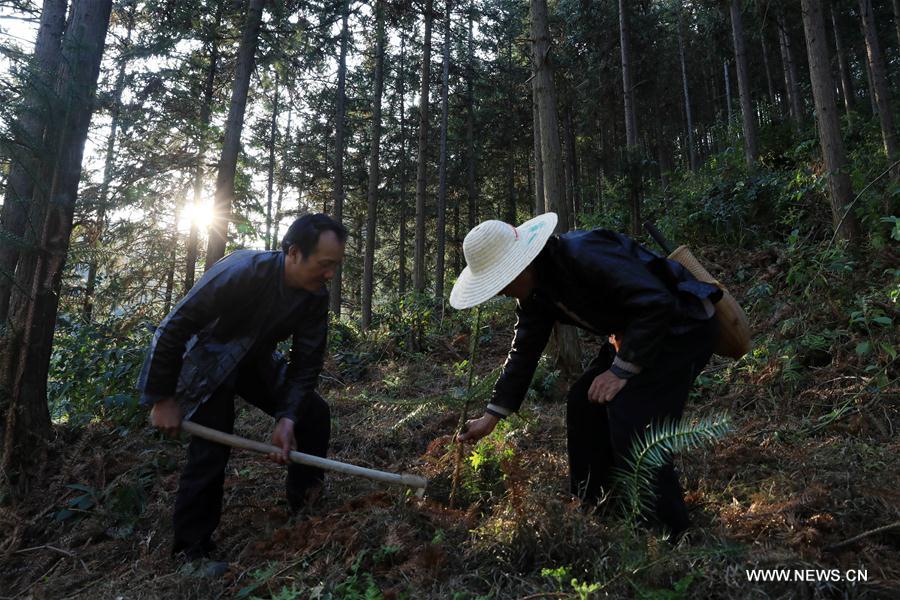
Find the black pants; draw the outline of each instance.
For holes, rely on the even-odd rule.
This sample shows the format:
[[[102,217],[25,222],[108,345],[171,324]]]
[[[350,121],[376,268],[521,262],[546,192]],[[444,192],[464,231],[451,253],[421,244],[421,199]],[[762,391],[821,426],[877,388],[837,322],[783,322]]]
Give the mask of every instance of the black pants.
[[[200,556],[212,547],[211,536],[221,518],[225,471],[230,453],[230,447],[192,436],[189,446],[186,466],[181,476],[175,504],[173,522],[174,536],[173,553],[184,551],[190,555]],[[235,394],[271,415],[275,412],[278,390],[274,388],[275,382],[261,377],[250,361],[245,361],[230,377],[191,417],[191,421],[232,434],[235,416],[234,401]],[[313,394],[306,401],[301,414],[297,415],[294,432],[299,452],[325,457],[330,436],[330,410],[326,402],[317,394]],[[309,489],[322,483],[325,474],[321,469],[291,463],[287,468],[286,495],[293,506],[302,503]]]
[[[568,453],[569,458],[571,491],[589,502],[595,502],[612,487],[614,468],[622,468],[631,446],[651,422],[658,423],[665,419],[676,420],[681,418],[691,384],[710,358],[718,326],[713,318],[689,334],[667,337],[653,364],[645,366],[642,373],[631,378],[613,400],[604,404],[588,402],[587,393],[594,378],[610,367],[615,353],[609,345],[597,356],[569,391],[567,407]],[[678,534],[690,525],[677,473],[670,461],[659,471],[656,483],[655,515],[645,515],[654,517],[674,534]]]

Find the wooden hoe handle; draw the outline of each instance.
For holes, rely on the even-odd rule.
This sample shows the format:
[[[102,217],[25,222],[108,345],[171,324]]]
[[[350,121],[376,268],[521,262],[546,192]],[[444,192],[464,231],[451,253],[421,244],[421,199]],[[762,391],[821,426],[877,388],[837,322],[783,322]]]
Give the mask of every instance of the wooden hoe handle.
[[[297,463],[355,476],[359,476],[381,482],[406,486],[416,488],[420,497],[428,483],[425,478],[411,474],[386,472],[354,465],[291,450],[290,455],[291,461]],[[237,448],[263,453],[282,453],[281,449],[273,445],[255,441],[207,427],[186,420],[181,423],[182,429],[192,435],[211,441]]]

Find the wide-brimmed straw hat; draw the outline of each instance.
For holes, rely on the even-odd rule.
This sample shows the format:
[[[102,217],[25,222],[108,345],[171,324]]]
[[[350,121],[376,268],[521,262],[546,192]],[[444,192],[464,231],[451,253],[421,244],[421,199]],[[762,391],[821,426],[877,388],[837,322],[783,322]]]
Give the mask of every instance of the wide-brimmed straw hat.
[[[491,220],[483,222],[471,230],[464,239],[463,249],[467,265],[460,275],[450,294],[450,305],[457,309],[470,308],[492,298],[518,276],[534,259],[540,252],[553,232],[558,219],[556,213],[548,212],[532,219],[517,227],[499,220]]]

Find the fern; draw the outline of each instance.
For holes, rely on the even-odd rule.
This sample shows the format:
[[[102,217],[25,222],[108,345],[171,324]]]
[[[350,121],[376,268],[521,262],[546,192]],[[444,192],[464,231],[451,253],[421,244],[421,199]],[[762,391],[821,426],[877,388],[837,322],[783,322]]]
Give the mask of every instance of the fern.
[[[730,419],[727,414],[721,413],[706,417],[693,425],[683,419],[678,421],[666,420],[658,424],[651,424],[643,437],[632,446],[630,454],[625,461],[625,467],[616,470],[616,480],[624,490],[624,496],[631,520],[641,514],[652,511],[656,493],[655,484],[657,472],[669,459],[675,453],[712,444],[724,437],[731,429]]]

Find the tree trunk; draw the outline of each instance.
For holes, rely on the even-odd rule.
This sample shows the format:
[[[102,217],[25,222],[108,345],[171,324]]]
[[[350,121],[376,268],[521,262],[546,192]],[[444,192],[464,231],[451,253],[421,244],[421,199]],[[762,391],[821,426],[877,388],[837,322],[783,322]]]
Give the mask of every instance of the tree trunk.
[[[431,48],[431,40],[433,13],[433,0],[426,0],[424,10],[424,31],[422,60],[420,84],[420,99],[418,145],[415,241],[413,283],[414,290],[419,293],[423,293],[425,289],[425,223],[427,172],[428,147],[429,107],[429,91]]]
[[[626,0],[619,0],[619,20],[623,86],[626,139],[627,148],[634,148],[638,145],[635,109],[634,91],[632,80],[630,45],[629,41],[630,37],[626,9]]]
[[[799,125],[803,119],[803,114],[799,89],[796,63],[793,55],[793,51],[789,33],[787,30],[784,17],[780,9],[777,10],[777,24],[779,36],[779,41],[784,73],[785,84],[790,110],[790,116],[795,125]]]
[[[845,239],[852,240],[859,236],[859,226],[853,213],[844,214],[852,201],[853,194],[848,170],[849,166],[842,141],[827,45],[825,23],[822,10],[821,0],[802,0],[803,20],[813,93],[820,144],[828,173],[833,223],[838,234]]]
[[[881,52],[876,30],[871,0],[859,0],[861,17],[866,46],[868,61],[871,71],[874,97],[877,105],[884,146],[888,161],[893,164],[898,158],[898,146],[894,129],[893,115],[890,101],[885,64]],[[895,168],[893,176],[897,176],[898,172]]]
[[[694,128],[691,107],[686,62],[685,57],[684,34],[684,27],[681,0],[679,0],[677,20],[678,18],[677,29],[679,51],[683,88],[683,97],[686,121],[688,153],[690,170],[694,173],[698,168],[696,151],[694,139]]]
[[[219,47],[219,33],[223,12],[224,0],[217,0],[214,26],[207,30],[206,42],[209,47],[209,62],[204,85],[203,98],[200,108],[200,128],[197,155],[195,165],[193,187],[193,205],[198,208],[202,203],[202,190],[203,186],[205,153],[209,140],[209,128],[215,88],[215,79],[218,67]],[[198,251],[199,236],[198,225],[192,218],[186,249],[184,292],[190,291],[194,284]]]
[[[474,15],[474,0],[470,0],[468,11],[467,55],[466,122],[467,166],[468,225],[469,231],[477,225],[477,200],[475,144],[474,85],[475,78],[473,29]]]
[[[451,20],[452,0],[445,0],[444,35],[442,58],[441,116],[440,129],[439,184],[436,212],[437,222],[435,273],[435,299],[441,305],[443,313],[444,282],[445,272],[446,226],[447,168],[447,135],[449,108],[448,103],[450,54]]]
[[[895,29],[898,40],[898,45],[900,45],[900,0],[892,0],[892,4],[894,19]]]
[[[406,257],[407,245],[407,223],[408,217],[406,199],[407,178],[408,174],[407,153],[407,142],[405,104],[405,87],[404,83],[406,71],[405,60],[405,37],[401,30],[400,35],[400,42],[401,46],[399,72],[397,77],[398,93],[400,101],[400,137],[401,151],[399,159],[400,163],[399,218],[400,223],[398,237],[399,255],[398,292],[400,297],[405,296],[407,289],[407,262]]]
[[[540,124],[540,114],[537,93],[537,80],[533,75],[532,80],[533,136],[533,145],[534,177],[535,181],[534,188],[534,214],[538,215],[548,211],[549,207],[545,199],[544,190],[542,153],[541,146],[542,146]]]
[[[276,68],[275,70],[273,105],[270,121],[270,132],[268,144],[267,187],[267,193],[265,246],[267,250],[273,249],[271,245],[273,218],[273,204],[275,169],[275,150],[277,134],[277,121],[279,109],[279,74]]]
[[[343,180],[343,164],[345,149],[345,131],[346,95],[345,91],[347,64],[346,60],[349,43],[349,29],[348,24],[350,8],[350,0],[344,0],[342,12],[342,22],[336,104],[335,129],[335,148],[334,181],[332,216],[338,223],[343,223],[343,206],[345,194]],[[330,285],[330,308],[334,315],[340,317],[341,310],[342,266],[338,265]]]
[[[12,129],[17,152],[12,153],[0,222],[3,240],[0,244],[0,327],[6,321],[15,269],[19,258],[21,241],[27,228],[29,208],[34,190],[41,158],[46,152],[43,138],[45,126],[53,122],[56,116],[41,108],[48,101],[53,102],[53,89],[60,58],[60,45],[65,27],[67,0],[44,0],[31,66],[28,71],[22,92],[24,96],[23,109]]]
[[[21,255],[9,304],[9,325],[0,342],[0,413],[2,420],[2,461],[0,467],[8,497],[15,498],[27,491],[30,483],[39,477],[46,455],[45,443],[51,431],[46,392],[49,365],[63,271],[68,251],[83,154],[94,102],[94,96],[111,9],[111,0],[80,0],[73,6],[63,41],[56,88],[59,98],[54,108],[59,119],[49,137],[51,151],[44,155],[40,172],[43,181],[49,182],[49,189],[36,188],[29,216],[35,227],[29,229],[28,240],[38,250]]]
[[[575,219],[577,214],[581,211],[580,192],[578,172],[578,157],[576,145],[577,144],[574,126],[573,111],[571,107],[567,107],[564,116],[563,129],[566,141],[565,146],[565,160],[568,185],[567,183],[569,201],[568,206],[569,220],[568,229],[576,229]]]
[[[634,88],[632,82],[631,58],[630,49],[630,36],[626,10],[626,0],[619,0],[619,21],[625,119],[627,170],[629,174],[629,201],[631,233],[637,235],[640,230],[641,194],[641,181],[642,176],[638,152],[638,139],[635,110]]]
[[[756,117],[754,111],[750,87],[749,72],[746,55],[741,10],[741,0],[731,0],[731,17],[736,66],[741,107],[746,162],[749,169],[753,169],[756,165],[758,152]]]
[[[726,59],[723,64],[724,80],[726,104],[727,123],[729,130],[733,121],[732,106],[732,100],[730,78],[728,62]]]
[[[850,74],[848,62],[839,28],[834,5],[830,4],[830,9],[833,28],[836,53],[838,64],[842,93],[847,117],[850,118],[855,105],[855,95]]]
[[[271,248],[276,251],[281,248],[280,229],[280,224],[283,217],[283,199],[286,180],[286,176],[287,154],[285,149],[290,147],[292,113],[292,109],[289,107],[286,126],[286,136],[283,144],[282,151],[281,164],[279,168],[278,183],[278,193],[276,201],[275,211],[274,228],[271,241]]]
[[[516,148],[514,131],[510,128],[506,128],[503,133],[505,145],[505,152],[504,163],[506,186],[505,201],[505,209],[503,213],[503,221],[515,225],[517,221],[517,214],[515,182],[515,156]],[[506,65],[506,74],[507,80],[511,76],[513,63],[512,52],[512,40],[507,38],[505,43]],[[508,106],[515,106],[515,100],[512,92],[514,87],[512,83],[507,83],[506,88],[506,96],[505,101]]]
[[[131,39],[134,22],[134,3],[130,7],[130,13],[125,17],[128,23],[126,37],[119,60],[119,65],[114,86],[110,130],[107,142],[103,179],[98,196],[96,221],[89,235],[89,264],[83,302],[83,316],[86,321],[90,322],[92,318],[93,304],[98,270],[100,246],[106,223],[106,213],[109,191],[109,187],[113,177],[116,139],[121,109],[121,103],[125,80],[125,69],[129,56]]]
[[[530,0],[532,23],[532,48],[533,52],[535,92],[538,102],[540,122],[541,154],[543,164],[544,196],[548,203],[548,208],[558,214],[557,232],[565,231],[569,221],[564,191],[562,160],[559,138],[558,118],[555,88],[553,80],[553,70],[548,58],[550,43],[548,27],[548,14],[546,0]],[[555,340],[558,353],[558,364],[565,373],[573,373],[581,368],[581,354],[577,336],[574,328],[559,325],[555,329]]]
[[[376,47],[373,97],[372,102],[372,116],[369,167],[364,267],[362,297],[362,329],[366,330],[371,326],[374,273],[374,262],[378,198],[378,189],[380,177],[380,153],[382,110],[383,77],[385,46],[384,0],[376,0]]]
[[[237,56],[230,106],[225,128],[224,140],[218,167],[214,205],[214,214],[209,228],[206,264],[207,269],[224,256],[227,239],[227,228],[230,220],[234,196],[234,183],[249,86],[255,63],[255,54],[263,10],[266,0],[249,0],[249,5]]]
[[[769,102],[772,108],[776,106],[776,92],[770,64],[768,46],[765,28],[760,32],[761,36],[761,46],[767,85]]]

